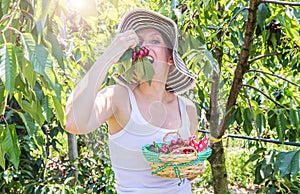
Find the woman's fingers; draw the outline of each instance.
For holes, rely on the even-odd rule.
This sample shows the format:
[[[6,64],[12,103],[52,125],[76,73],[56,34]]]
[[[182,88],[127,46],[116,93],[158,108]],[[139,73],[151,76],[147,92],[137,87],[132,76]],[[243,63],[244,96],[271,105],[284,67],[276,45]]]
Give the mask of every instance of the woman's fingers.
[[[117,44],[123,48],[125,50],[127,50],[129,48],[133,48],[138,44],[139,40],[138,36],[137,35],[134,30],[131,30],[127,31],[123,33],[118,34],[115,40]]]
[[[117,34],[114,40],[110,46],[111,50],[110,54],[111,53],[114,53],[114,63],[118,61],[119,59],[127,49],[136,47],[139,41],[139,39],[137,35],[134,30],[128,30],[130,31],[125,31],[127,32]]]

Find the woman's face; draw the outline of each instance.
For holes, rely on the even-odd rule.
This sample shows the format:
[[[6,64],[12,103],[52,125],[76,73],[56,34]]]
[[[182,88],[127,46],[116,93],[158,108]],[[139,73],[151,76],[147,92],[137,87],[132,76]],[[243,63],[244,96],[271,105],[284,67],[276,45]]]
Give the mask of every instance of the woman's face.
[[[154,68],[156,73],[160,73],[164,72],[164,68],[168,70],[168,66],[171,64],[170,61],[172,54],[165,41],[161,33],[158,31],[154,29],[144,29],[138,31],[137,34],[139,38],[140,43],[139,41],[140,46],[145,47],[149,49],[149,53],[148,57],[153,65]]]

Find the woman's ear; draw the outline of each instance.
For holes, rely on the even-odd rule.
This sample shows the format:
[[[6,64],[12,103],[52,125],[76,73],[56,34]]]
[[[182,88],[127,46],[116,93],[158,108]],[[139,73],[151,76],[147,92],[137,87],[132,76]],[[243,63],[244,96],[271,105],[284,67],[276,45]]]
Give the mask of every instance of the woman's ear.
[[[173,57],[171,55],[168,60],[168,65],[174,65]]]

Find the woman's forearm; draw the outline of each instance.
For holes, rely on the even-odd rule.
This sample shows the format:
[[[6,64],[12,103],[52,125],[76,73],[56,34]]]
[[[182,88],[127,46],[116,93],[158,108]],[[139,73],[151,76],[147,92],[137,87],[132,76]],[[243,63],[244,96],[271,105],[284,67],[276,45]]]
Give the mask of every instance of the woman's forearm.
[[[91,131],[90,126],[87,126],[91,123],[89,121],[92,116],[93,118],[93,113],[95,104],[95,100],[100,87],[112,63],[112,59],[106,58],[108,56],[102,55],[95,63],[84,77],[76,86],[68,99],[66,109],[66,118],[67,116],[66,125],[66,130],[72,133],[83,133]]]

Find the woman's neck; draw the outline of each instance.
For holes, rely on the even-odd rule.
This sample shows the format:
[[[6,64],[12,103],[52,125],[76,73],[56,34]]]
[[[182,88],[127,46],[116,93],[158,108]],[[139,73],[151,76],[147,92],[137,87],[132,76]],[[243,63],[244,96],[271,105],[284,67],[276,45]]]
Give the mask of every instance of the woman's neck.
[[[165,89],[165,83],[158,81],[156,81],[152,80],[151,83],[147,82],[140,83],[135,89],[142,95],[147,97],[149,99],[161,101],[165,101],[167,100],[170,93]]]

